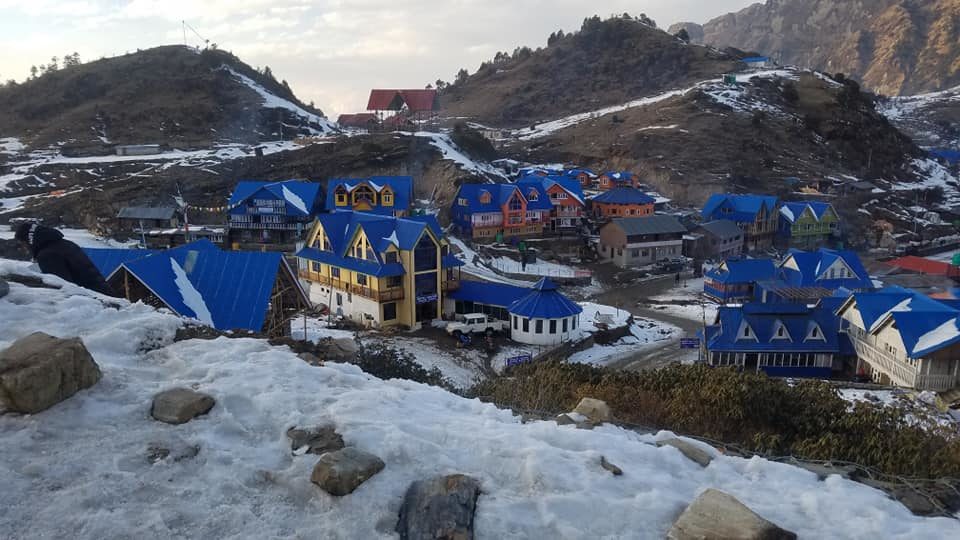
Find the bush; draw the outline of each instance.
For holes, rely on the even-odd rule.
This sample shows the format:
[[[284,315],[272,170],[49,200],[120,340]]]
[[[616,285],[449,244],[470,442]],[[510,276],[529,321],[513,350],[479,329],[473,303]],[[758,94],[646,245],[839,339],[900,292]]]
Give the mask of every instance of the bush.
[[[605,370],[583,365],[556,363],[517,366],[510,377],[484,381],[472,389],[470,394],[501,406],[555,414],[571,410],[583,396],[606,400],[621,422],[659,429],[665,429],[726,442],[766,455],[851,461],[889,473],[918,477],[960,476],[960,440],[933,422],[925,422],[921,413],[861,403],[852,408],[829,384],[819,381],[803,381],[793,386],[761,374],[697,366],[673,366],[656,371],[639,373]]]
[[[435,367],[427,369],[416,362],[414,356],[408,352],[399,350],[382,342],[367,345],[357,339],[358,351],[352,362],[364,371],[381,379],[404,379],[444,388],[451,391],[455,390],[454,385],[444,377],[441,371]]]

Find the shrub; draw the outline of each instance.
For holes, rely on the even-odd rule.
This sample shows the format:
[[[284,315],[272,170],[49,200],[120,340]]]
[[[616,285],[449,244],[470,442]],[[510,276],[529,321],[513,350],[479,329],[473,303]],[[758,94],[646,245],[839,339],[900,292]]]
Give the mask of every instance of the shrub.
[[[427,369],[417,363],[413,355],[406,351],[402,351],[384,343],[365,344],[357,339],[358,352],[351,362],[359,367],[364,371],[381,379],[404,379],[440,387],[453,391],[454,386],[442,373],[437,367]]]

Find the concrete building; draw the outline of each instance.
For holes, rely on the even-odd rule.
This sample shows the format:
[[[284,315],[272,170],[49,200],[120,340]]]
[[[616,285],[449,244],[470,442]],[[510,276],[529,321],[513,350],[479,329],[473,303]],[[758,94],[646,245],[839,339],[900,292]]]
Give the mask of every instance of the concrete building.
[[[687,230],[677,219],[671,216],[654,215],[645,217],[614,219],[600,229],[599,251],[601,258],[621,267],[633,267],[653,264],[659,261],[682,256],[683,238]]]

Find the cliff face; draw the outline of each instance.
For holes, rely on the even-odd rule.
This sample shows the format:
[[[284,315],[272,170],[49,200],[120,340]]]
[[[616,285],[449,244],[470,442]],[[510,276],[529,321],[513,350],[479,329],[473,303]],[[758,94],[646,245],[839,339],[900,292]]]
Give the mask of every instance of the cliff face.
[[[719,17],[702,26],[703,43],[718,46],[732,46],[768,55],[782,63],[849,74],[863,82],[870,90],[889,95],[906,95],[942,90],[960,84],[960,0],[769,0],[764,4],[756,4],[738,12]],[[685,27],[695,41],[701,33],[687,22],[674,27]]]

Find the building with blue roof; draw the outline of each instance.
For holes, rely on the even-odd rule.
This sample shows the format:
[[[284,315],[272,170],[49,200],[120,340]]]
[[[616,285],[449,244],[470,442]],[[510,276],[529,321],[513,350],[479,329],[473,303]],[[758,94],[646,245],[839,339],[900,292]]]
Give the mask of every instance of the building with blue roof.
[[[531,183],[522,187],[517,184],[464,184],[460,186],[451,208],[451,220],[455,229],[459,234],[476,240],[501,241],[512,238],[533,237],[541,236],[545,226],[548,226],[553,205],[545,189],[539,183]]]
[[[837,314],[843,321],[843,331],[849,336],[857,355],[857,372],[870,377],[875,383],[895,385],[919,390],[946,391],[960,386],[960,311],[951,306],[908,289],[897,287],[888,287],[877,291],[853,293],[837,310]]]
[[[545,192],[552,206],[549,218],[549,224],[545,228],[552,232],[564,232],[575,231],[580,225],[585,214],[586,206],[583,192],[578,179],[569,177],[552,175],[547,177],[537,176],[528,176],[517,181],[517,185],[528,198],[536,196],[530,188],[538,187],[541,192]]]
[[[770,258],[754,259],[731,258],[724,261],[715,268],[708,271],[704,274],[704,294],[720,304],[746,302],[755,297],[757,283],[772,280],[777,276],[777,268],[775,262]]]
[[[248,247],[261,247],[269,249],[292,250],[296,242],[302,240],[307,228],[314,217],[322,208],[322,192],[318,183],[295,180],[274,182],[254,181],[239,181],[229,199],[228,241],[236,250],[242,245]]]
[[[409,176],[376,176],[364,179],[332,179],[328,181],[326,194],[325,209],[329,211],[338,210],[353,210],[397,217],[405,217],[410,215],[413,201],[413,179]]]
[[[770,67],[774,65],[770,58],[765,56],[755,56],[751,57],[747,57],[740,60],[742,62],[752,69],[760,69]]]
[[[653,215],[655,210],[655,199],[649,195],[633,187],[619,187],[604,192],[590,199],[590,209],[595,219],[606,220],[621,217],[640,217]]]
[[[136,258],[127,258],[108,274],[108,283],[132,302],[140,301],[159,308],[167,308],[181,317],[190,318],[222,331],[244,330],[274,336],[289,335],[291,318],[308,305],[308,300],[294,273],[281,253],[222,251],[207,240],[190,244]],[[102,260],[106,269],[109,256]]]
[[[444,297],[459,286],[459,268],[464,263],[450,253],[449,244],[434,216],[418,216],[403,218],[361,212],[339,211],[318,215],[310,230],[305,247],[297,253],[300,263],[300,277],[308,283],[311,302],[328,306],[333,313],[367,326],[404,326],[413,328],[440,318]]]
[[[103,248],[83,248],[84,251],[105,279],[109,276],[124,263],[146,257],[160,252],[159,250],[143,249]]]
[[[627,171],[607,171],[599,175],[598,182],[598,186],[601,191],[607,191],[613,189],[624,187],[639,188],[639,178],[631,172]]]
[[[763,250],[771,247],[778,230],[780,201],[776,196],[719,194],[714,194],[708,199],[701,212],[704,221],[723,220],[729,220],[736,223],[744,230],[745,236],[744,248],[750,251]]]
[[[706,327],[703,333],[703,342],[707,364],[716,367],[732,367],[744,370],[762,371],[772,376],[788,377],[829,378],[834,371],[843,369],[842,350],[849,350],[849,346],[844,346],[840,343],[848,338],[839,332],[840,322],[829,306],[781,303],[777,304],[750,303],[742,306],[721,306],[714,324]]]
[[[481,313],[492,316],[499,320],[509,321],[508,307],[516,301],[529,293],[530,288],[498,283],[462,280],[457,289],[452,291],[445,297],[444,313],[449,316],[465,315],[476,313]]]
[[[830,203],[814,202],[784,202],[779,211],[779,236],[793,247],[808,249],[815,248],[825,244],[840,234],[840,217]]]
[[[554,345],[577,339],[580,334],[578,320],[583,308],[559,292],[557,285],[547,278],[542,278],[526,294],[509,305],[507,310],[510,316],[511,339],[516,342],[533,345]]]
[[[576,179],[580,184],[581,188],[592,188],[598,176],[595,172],[587,168],[571,168],[563,171],[563,175],[567,177]]]

